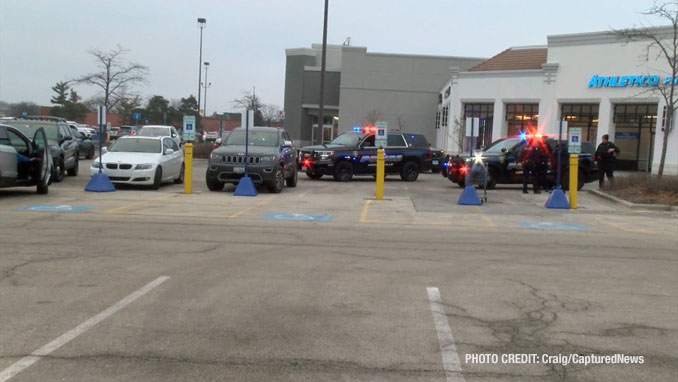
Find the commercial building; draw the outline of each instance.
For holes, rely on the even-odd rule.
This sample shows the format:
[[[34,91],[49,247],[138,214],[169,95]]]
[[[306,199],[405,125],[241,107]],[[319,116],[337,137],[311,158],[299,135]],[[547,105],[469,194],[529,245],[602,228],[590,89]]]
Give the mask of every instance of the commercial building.
[[[562,121],[567,121],[567,127],[582,128],[582,139],[597,145],[605,133],[621,150],[617,163],[619,169],[657,172],[659,165],[663,136],[667,132],[665,116],[666,102],[657,89],[672,80],[667,60],[654,47],[649,50],[647,60],[640,58],[648,49],[651,40],[624,43],[612,31],[548,36],[546,46],[510,48],[471,69],[451,68],[449,77],[439,90],[436,144],[452,153],[468,150],[469,143],[480,148],[499,138],[531,130],[550,135],[557,135]],[[678,174],[678,134],[674,128],[669,137],[665,167],[665,174]],[[466,120],[477,122],[478,137],[472,140],[466,133]],[[652,33],[657,35],[673,33],[672,27],[653,28]],[[564,139],[567,139],[567,131],[563,129]]]
[[[481,58],[451,57],[374,53],[368,53],[366,47],[327,45],[324,97],[323,141],[328,141],[340,133],[352,130],[354,126],[372,124],[378,120],[387,122],[390,129],[424,133],[432,142],[436,135],[435,118],[439,88],[449,77],[449,67],[454,66],[466,71],[486,60]],[[321,45],[315,44],[310,48],[286,49],[285,110],[284,128],[302,145],[308,144],[314,140],[314,133],[317,127],[320,89]]]

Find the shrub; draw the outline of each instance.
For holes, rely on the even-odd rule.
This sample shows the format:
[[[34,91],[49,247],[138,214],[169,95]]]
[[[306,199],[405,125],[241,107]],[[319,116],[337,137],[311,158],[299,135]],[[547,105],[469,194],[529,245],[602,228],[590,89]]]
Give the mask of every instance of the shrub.
[[[635,203],[652,204],[661,204],[678,205],[678,177],[674,176],[664,175],[661,179],[654,175],[642,173],[635,173],[627,175],[615,177],[614,185],[610,185],[606,181],[605,191],[616,196]]]
[[[210,154],[214,147],[214,143],[212,142],[202,142],[198,143],[194,143],[193,146],[193,158],[209,159],[209,154]]]

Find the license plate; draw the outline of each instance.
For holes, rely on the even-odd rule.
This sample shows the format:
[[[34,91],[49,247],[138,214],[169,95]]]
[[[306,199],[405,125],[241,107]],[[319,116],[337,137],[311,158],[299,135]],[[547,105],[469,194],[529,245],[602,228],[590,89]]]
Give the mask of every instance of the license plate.
[[[233,170],[233,172],[237,174],[241,174],[244,173],[244,167],[234,167]]]
[[[305,171],[304,172],[308,170],[308,168],[306,166],[302,166],[301,171]]]
[[[437,165],[439,163],[438,160],[433,160],[432,163],[433,165]]]

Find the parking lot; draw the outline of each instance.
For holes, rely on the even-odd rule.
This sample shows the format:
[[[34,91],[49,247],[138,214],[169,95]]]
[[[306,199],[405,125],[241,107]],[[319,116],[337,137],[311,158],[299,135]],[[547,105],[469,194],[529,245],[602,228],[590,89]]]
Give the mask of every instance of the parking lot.
[[[519,187],[502,187],[488,192],[488,203],[482,206],[460,206],[456,203],[462,190],[438,174],[422,174],[415,183],[387,177],[384,201],[375,201],[372,177],[339,184],[327,177],[314,181],[300,175],[298,186],[274,195],[262,190],[257,197],[233,197],[231,185],[222,192],[209,192],[204,181],[206,161],[194,162],[193,194],[183,194],[183,185],[168,184],[156,191],[128,186],[111,193],[84,193],[90,161],[81,160],[80,175],[51,186],[48,195],[36,195],[34,189],[0,189],[0,313],[0,381],[260,381],[265,380],[354,381],[674,381],[678,373],[678,215],[674,212],[631,210],[581,191],[577,211],[544,209],[547,194],[522,194]],[[612,355],[643,356],[643,363],[572,363],[571,355]],[[501,362],[503,354],[537,354],[539,362]],[[483,362],[482,354],[498,355],[500,362]],[[541,356],[564,356],[571,362],[557,362]]]

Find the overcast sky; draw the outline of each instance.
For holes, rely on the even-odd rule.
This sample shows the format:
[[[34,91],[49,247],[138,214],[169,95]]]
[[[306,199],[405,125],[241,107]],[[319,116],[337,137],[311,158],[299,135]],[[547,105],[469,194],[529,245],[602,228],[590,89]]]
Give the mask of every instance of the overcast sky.
[[[90,49],[111,50],[118,44],[129,51],[125,58],[149,67],[149,84],[136,89],[146,99],[155,94],[172,100],[198,93],[199,32],[197,17],[207,18],[207,25],[203,32],[203,61],[210,61],[207,113],[235,111],[232,101],[254,87],[262,102],[284,107],[285,48],[310,48],[311,43],[322,43],[323,0],[0,0],[0,101],[12,102],[29,101],[48,106],[54,83],[97,71],[96,63],[88,53]],[[350,35],[352,46],[364,46],[371,52],[453,56],[490,57],[511,46],[545,45],[547,35],[593,32],[636,26],[665,25],[663,20],[642,15],[654,2],[648,0],[329,0],[328,44],[340,44]],[[96,88],[75,84],[75,90],[86,99],[96,94]]]

